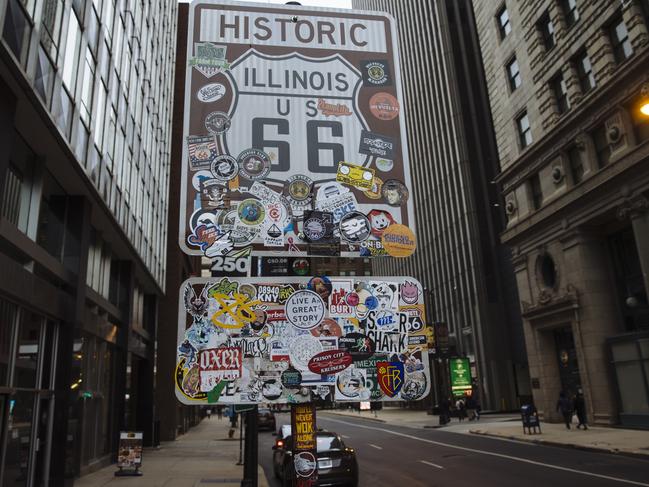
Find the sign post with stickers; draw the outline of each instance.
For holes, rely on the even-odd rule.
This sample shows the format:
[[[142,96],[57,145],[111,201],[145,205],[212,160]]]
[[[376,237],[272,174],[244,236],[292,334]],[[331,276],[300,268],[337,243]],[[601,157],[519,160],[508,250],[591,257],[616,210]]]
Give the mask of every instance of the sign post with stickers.
[[[388,14],[306,7],[247,3],[224,0],[212,1],[196,0],[190,6],[189,15],[184,124],[184,145],[182,161],[180,246],[186,253],[214,258],[216,270],[244,272],[243,259],[252,256],[299,256],[326,255],[349,257],[410,256],[416,248],[413,198],[409,190],[411,186],[395,22]]]
[[[296,404],[291,407],[291,420],[293,463],[294,468],[293,483],[294,487],[311,487],[316,485],[318,476],[317,440],[316,437],[317,428],[316,419],[316,408],[313,402],[305,404]]]

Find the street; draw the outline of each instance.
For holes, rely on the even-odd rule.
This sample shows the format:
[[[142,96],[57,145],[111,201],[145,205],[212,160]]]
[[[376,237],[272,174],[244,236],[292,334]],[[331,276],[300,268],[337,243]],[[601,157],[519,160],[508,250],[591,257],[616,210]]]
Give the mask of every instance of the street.
[[[594,487],[633,485],[649,487],[649,461],[626,457],[564,448],[550,447],[472,435],[447,432],[443,430],[406,428],[318,411],[318,427],[341,434],[347,446],[356,449],[360,473],[360,486],[384,487],[399,485],[417,486],[488,487],[555,487],[583,485]],[[259,460],[272,487],[282,487],[273,475],[272,448],[275,438],[270,432],[260,432],[259,437]],[[276,414],[278,426],[290,423],[290,414]]]

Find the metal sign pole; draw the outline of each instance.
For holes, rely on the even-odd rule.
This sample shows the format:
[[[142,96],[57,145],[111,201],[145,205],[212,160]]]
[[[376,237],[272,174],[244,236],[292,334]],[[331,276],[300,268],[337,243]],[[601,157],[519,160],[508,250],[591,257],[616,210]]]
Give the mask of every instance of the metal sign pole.
[[[258,487],[258,420],[257,408],[256,405],[254,409],[245,413],[246,421],[246,436],[244,456],[244,475],[241,483],[241,487]]]

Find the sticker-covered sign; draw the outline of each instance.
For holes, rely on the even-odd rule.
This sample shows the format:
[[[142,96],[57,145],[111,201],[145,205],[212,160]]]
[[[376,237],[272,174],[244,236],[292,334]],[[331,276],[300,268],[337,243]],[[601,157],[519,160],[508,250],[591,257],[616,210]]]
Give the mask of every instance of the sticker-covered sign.
[[[409,277],[312,277],[227,277],[191,278],[181,286],[176,370],[174,376],[177,398],[184,404],[215,404],[306,403],[317,397],[329,397],[338,401],[420,400],[428,393],[431,383],[424,320],[423,290],[419,282]]]
[[[186,254],[224,257],[250,244],[253,255],[302,257],[313,255],[356,257],[403,256],[404,251],[388,251],[372,221],[376,215],[390,215],[385,226],[402,225],[415,232],[415,214],[407,147],[396,29],[393,19],[382,13],[285,5],[257,5],[229,0],[196,0],[190,5],[185,74],[185,88],[182,169],[179,244]],[[327,225],[325,218],[313,218],[313,210],[332,215],[332,235],[317,238]],[[222,253],[211,244],[231,230],[231,246]],[[270,204],[280,208],[281,221],[272,221]],[[200,224],[211,214],[210,224]]]

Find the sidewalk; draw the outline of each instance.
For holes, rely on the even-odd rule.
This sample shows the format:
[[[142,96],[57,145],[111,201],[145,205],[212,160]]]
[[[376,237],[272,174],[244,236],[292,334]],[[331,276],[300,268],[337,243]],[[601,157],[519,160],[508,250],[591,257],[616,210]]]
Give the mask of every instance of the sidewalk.
[[[461,423],[455,418],[448,424],[440,428],[444,431],[463,434],[474,434],[548,445],[627,455],[649,459],[649,435],[648,431],[601,427],[591,427],[586,431],[576,429],[576,422],[571,430],[567,430],[563,424],[541,422],[542,435],[524,435],[519,415],[491,414],[481,416],[480,422],[466,420]],[[375,412],[371,411],[327,410],[321,412],[351,417],[362,418],[388,424],[414,428],[435,428],[439,427],[439,416],[429,415],[424,411],[418,411],[396,408],[385,408]]]
[[[117,469],[115,464],[75,480],[74,487],[100,487],[104,486],[137,487],[198,487],[216,484],[226,487],[240,487],[244,467],[235,465],[239,458],[239,427],[234,439],[227,439],[229,423],[226,417],[220,420],[213,416],[211,420],[206,419],[175,441],[163,442],[158,449],[144,449],[142,467],[143,477],[115,477],[114,473]],[[261,466],[258,469],[259,487],[268,487],[269,485]]]

